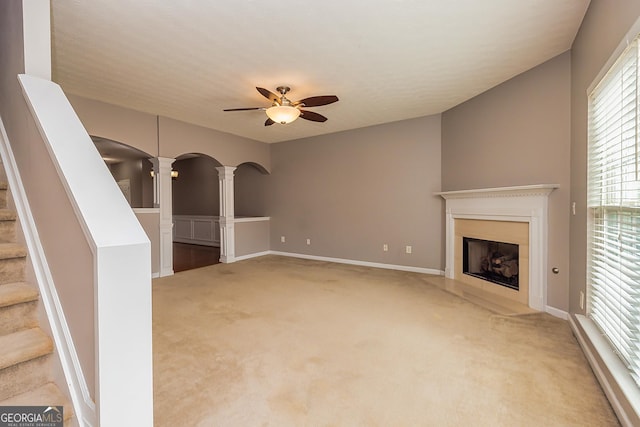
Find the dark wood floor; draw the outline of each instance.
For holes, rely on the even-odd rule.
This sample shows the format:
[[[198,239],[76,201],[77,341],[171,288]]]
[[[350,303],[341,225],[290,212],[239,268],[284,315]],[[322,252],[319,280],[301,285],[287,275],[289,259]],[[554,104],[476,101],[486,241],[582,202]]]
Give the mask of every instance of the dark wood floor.
[[[181,243],[173,242],[173,268],[174,272],[178,272],[202,267],[219,263],[220,253],[219,247],[205,246]]]

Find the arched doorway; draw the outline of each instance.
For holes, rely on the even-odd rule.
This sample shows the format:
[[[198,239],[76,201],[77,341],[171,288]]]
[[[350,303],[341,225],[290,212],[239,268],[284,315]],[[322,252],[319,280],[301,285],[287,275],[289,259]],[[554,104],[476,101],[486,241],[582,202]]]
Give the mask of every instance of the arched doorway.
[[[172,167],[176,175],[172,180],[172,206],[174,226],[173,235],[173,272],[178,272],[201,267],[218,263],[220,259],[219,216],[219,184],[217,167],[222,166],[215,158],[199,153],[188,153],[177,157]]]
[[[132,208],[152,208],[154,203],[154,195],[153,182],[151,173],[152,169],[152,164],[149,160],[152,156],[142,151],[123,143],[96,136],[91,137],[98,151],[123,193]]]

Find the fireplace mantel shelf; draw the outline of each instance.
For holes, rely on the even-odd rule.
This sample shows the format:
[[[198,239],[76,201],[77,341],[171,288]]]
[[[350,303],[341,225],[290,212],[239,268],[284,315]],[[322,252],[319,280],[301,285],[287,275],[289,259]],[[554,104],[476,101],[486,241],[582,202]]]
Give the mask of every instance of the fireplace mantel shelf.
[[[535,196],[547,195],[555,189],[559,188],[559,184],[536,184],[534,185],[517,186],[477,189],[463,190],[439,192],[433,193],[447,199],[477,198],[482,197],[512,197]]]

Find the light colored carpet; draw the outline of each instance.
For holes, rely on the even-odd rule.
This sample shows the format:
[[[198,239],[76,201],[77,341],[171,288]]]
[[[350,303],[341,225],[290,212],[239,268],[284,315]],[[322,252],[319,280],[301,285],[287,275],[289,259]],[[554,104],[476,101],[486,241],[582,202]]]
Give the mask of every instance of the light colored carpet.
[[[619,425],[566,322],[542,313],[515,317],[500,316],[431,285],[425,275],[271,256],[229,264],[219,264],[154,280],[153,294],[155,426],[599,426]]]

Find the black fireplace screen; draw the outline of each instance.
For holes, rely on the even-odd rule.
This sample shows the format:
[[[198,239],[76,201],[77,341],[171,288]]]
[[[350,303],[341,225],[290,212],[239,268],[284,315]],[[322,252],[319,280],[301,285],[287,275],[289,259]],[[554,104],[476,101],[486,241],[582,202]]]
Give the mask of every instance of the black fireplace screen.
[[[515,244],[463,237],[463,273],[475,277],[495,283],[512,289],[519,290],[519,282],[518,278],[519,266],[519,246]]]

